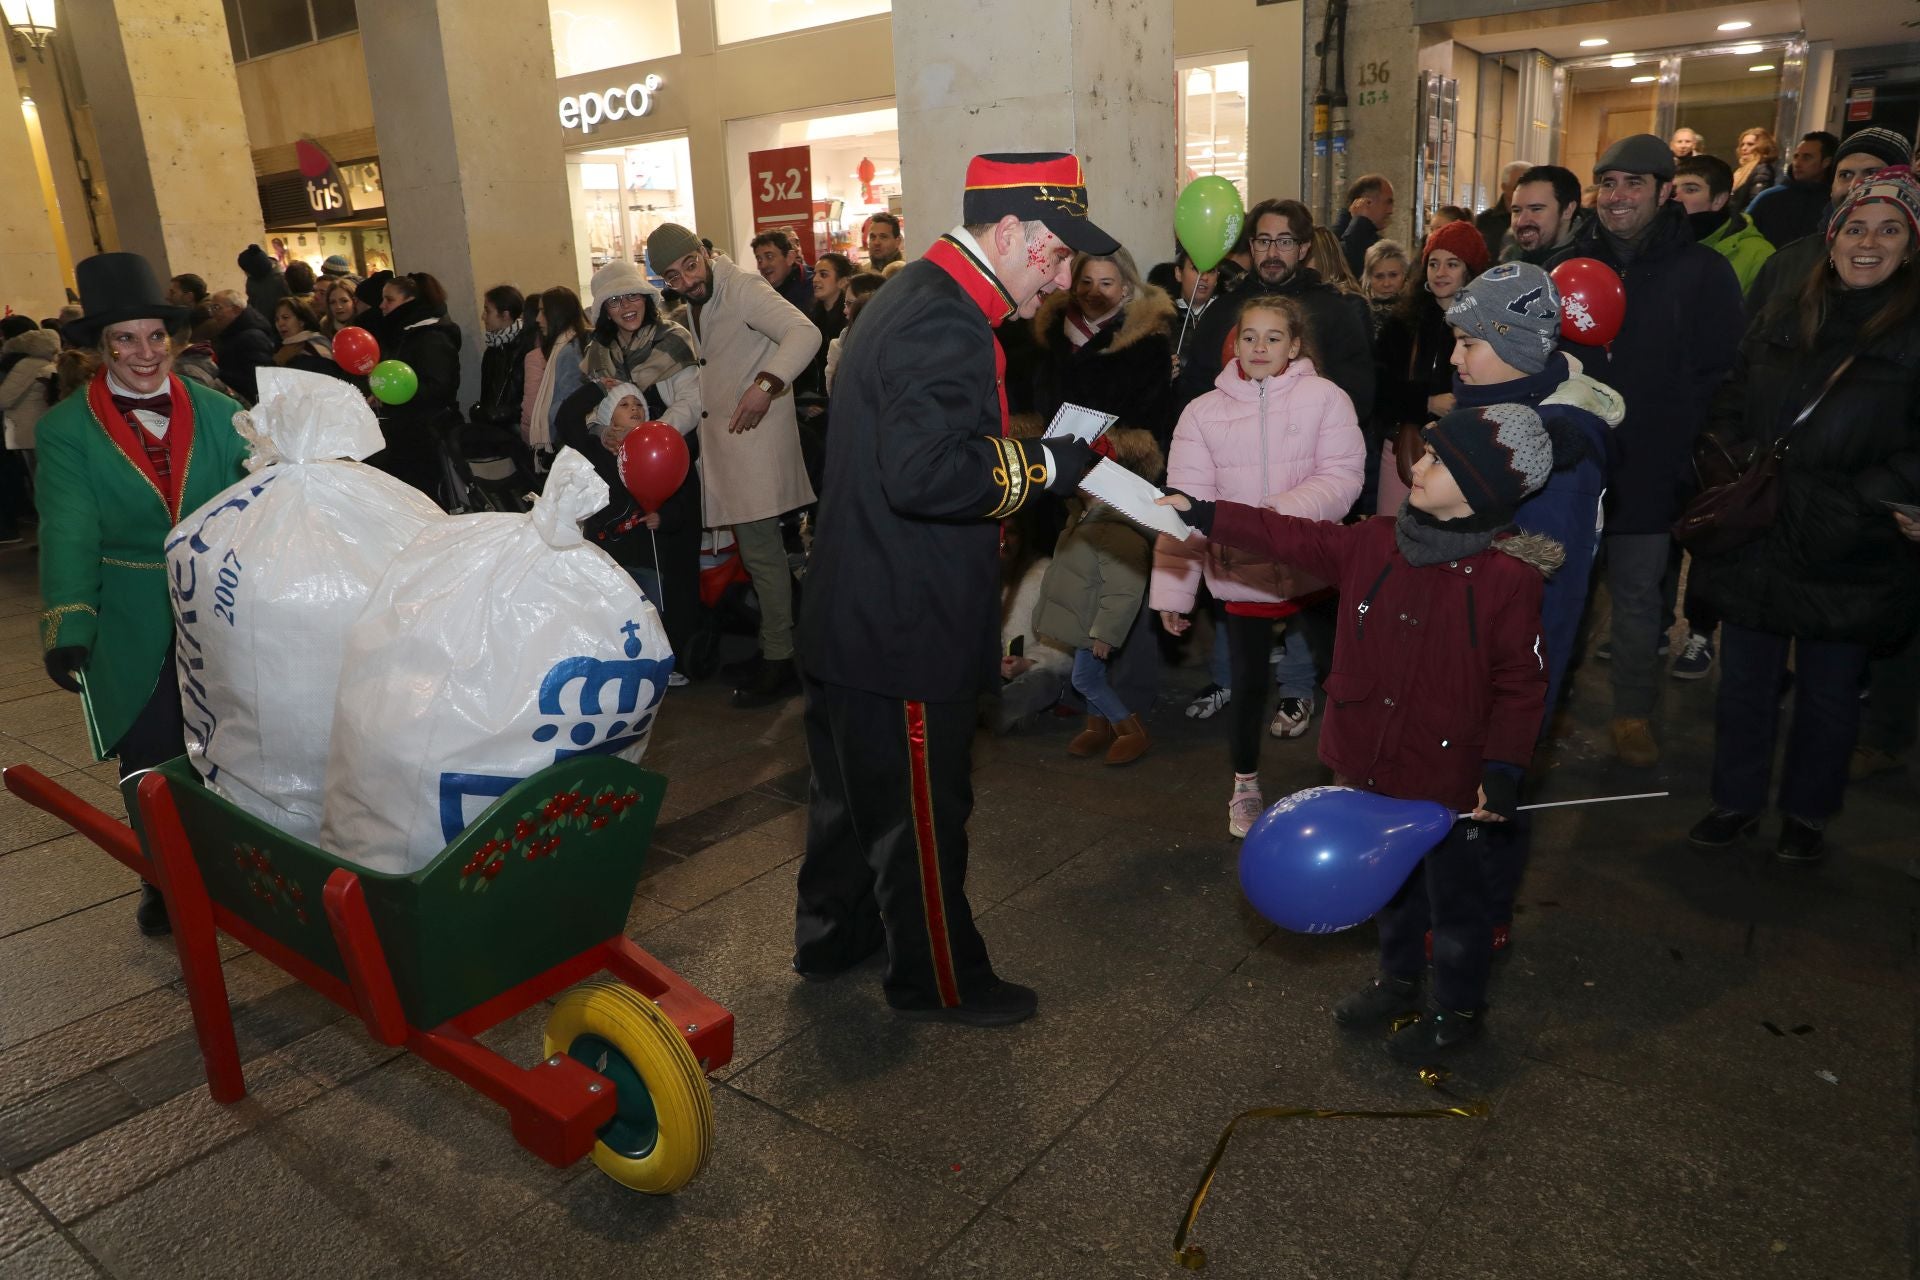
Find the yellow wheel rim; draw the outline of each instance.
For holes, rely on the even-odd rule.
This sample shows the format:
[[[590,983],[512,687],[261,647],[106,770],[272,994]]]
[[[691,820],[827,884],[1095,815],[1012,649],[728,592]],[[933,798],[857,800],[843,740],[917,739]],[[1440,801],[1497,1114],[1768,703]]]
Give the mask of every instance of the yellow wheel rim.
[[[616,1083],[617,1116],[600,1130],[591,1156],[597,1167],[622,1185],[649,1194],[669,1194],[683,1186],[703,1169],[712,1144],[713,1118],[711,1094],[703,1073],[681,1033],[649,998],[618,982],[601,980],[571,989],[557,1004],[545,1031],[545,1054],[570,1054]]]

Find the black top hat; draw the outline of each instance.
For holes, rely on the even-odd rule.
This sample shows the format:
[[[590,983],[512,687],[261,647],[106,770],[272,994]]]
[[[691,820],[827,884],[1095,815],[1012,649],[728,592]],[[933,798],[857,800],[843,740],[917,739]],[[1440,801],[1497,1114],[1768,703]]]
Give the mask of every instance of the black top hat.
[[[188,309],[167,302],[149,263],[142,255],[125,252],[96,254],[75,264],[75,274],[84,315],[63,328],[63,339],[76,346],[93,344],[105,326],[129,320],[159,319],[171,327],[189,314]]]

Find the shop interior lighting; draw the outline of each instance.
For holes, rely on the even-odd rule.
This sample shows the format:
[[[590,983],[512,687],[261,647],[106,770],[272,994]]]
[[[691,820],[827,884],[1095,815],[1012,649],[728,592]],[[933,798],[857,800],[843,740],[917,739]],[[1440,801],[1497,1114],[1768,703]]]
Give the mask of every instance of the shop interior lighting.
[[[1775,64],[1760,64],[1749,67],[1749,72],[1771,72],[1776,70]]]
[[[1629,68],[1635,65],[1637,60],[1632,53],[1616,55],[1610,59],[1609,65],[1616,68]]]
[[[1592,37],[1579,41],[1579,46],[1583,48],[1597,48],[1606,46],[1609,42],[1608,38],[1598,37]]]
[[[1658,77],[1653,75],[1641,75],[1632,77],[1629,82],[1632,84],[1642,84],[1655,82]]]
[[[1731,51],[1733,54],[1744,55],[1748,55],[1758,53],[1762,51],[1763,46],[1759,44],[1743,44],[1732,47]]]
[[[1718,25],[1717,30],[1721,32],[1734,32],[1749,29],[1752,25],[1751,21],[1737,20],[1723,23]]]

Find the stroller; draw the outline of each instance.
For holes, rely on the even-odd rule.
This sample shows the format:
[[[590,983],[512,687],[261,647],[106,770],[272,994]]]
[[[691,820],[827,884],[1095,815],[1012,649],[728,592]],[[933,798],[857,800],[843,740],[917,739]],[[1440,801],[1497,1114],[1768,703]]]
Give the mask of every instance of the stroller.
[[[434,425],[439,465],[438,490],[433,496],[450,515],[486,512],[525,513],[541,488],[530,449],[514,429],[499,424],[464,420],[451,412]]]

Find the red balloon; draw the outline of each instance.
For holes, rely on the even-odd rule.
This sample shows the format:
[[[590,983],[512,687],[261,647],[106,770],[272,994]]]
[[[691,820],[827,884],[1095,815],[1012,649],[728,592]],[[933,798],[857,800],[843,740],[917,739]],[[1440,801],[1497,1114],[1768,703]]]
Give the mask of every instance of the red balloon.
[[[648,421],[633,429],[619,445],[618,463],[621,479],[645,513],[652,514],[681,487],[689,473],[690,459],[686,443],[678,431],[664,422]]]
[[[1568,341],[1591,346],[1605,346],[1618,335],[1624,319],[1625,304],[1624,289],[1619,275],[1610,267],[1595,258],[1573,258],[1554,268],[1551,277],[1561,296],[1561,333]]]
[[[347,372],[359,376],[368,375],[381,359],[379,345],[371,333],[357,325],[341,328],[334,336],[331,348],[336,363]]]

